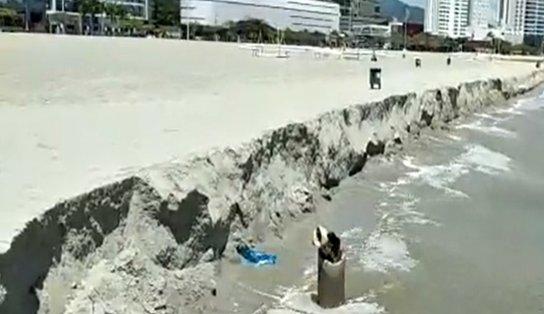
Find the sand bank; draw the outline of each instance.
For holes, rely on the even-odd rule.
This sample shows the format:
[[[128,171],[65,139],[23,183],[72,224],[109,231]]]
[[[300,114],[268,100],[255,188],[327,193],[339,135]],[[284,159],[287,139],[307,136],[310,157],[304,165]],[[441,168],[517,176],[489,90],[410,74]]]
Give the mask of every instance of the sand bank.
[[[0,34],[0,123],[3,131],[0,136],[0,251],[4,251],[13,237],[27,222],[58,202],[115,180],[126,177],[142,167],[176,158],[181,160],[192,154],[202,153],[211,148],[235,145],[259,136],[265,130],[270,130],[292,122],[301,122],[315,117],[320,113],[354,104],[362,104],[396,94],[421,91],[442,86],[454,86],[462,82],[528,73],[534,68],[534,64],[481,60],[469,55],[454,55],[453,67],[446,67],[444,54],[417,54],[423,58],[423,67],[416,71],[413,67],[413,53],[403,60],[398,52],[381,57],[377,63],[383,70],[383,90],[375,91],[368,90],[368,69],[371,64],[367,57],[357,61],[339,60],[335,57],[314,59],[314,50],[306,48],[290,48],[291,59],[253,58],[250,51],[236,44],[174,41],[170,40],[104,38],[34,35]]]
[[[367,89],[369,61],[349,61],[332,58],[315,60],[311,51],[294,53],[290,59],[257,58],[235,45],[151,40],[1,35],[0,46],[8,57],[1,59],[0,123],[6,128],[1,136],[0,177],[2,203],[1,236],[7,243],[26,222],[52,208],[26,226],[0,258],[0,283],[7,292],[0,312],[35,313],[41,298],[41,311],[81,313],[98,300],[115,313],[168,313],[168,308],[187,306],[207,308],[196,302],[212,284],[209,270],[198,268],[200,285],[194,284],[194,293],[178,293],[192,275],[179,269],[218,258],[238,239],[261,240],[269,231],[280,233],[286,222],[314,209],[315,200],[346,177],[360,171],[368,158],[394,147],[394,138],[415,135],[421,127],[440,127],[456,117],[476,111],[481,107],[498,104],[541,83],[543,72],[533,72],[535,65],[475,59],[464,55],[455,57],[451,68],[445,65],[445,55],[422,54],[423,68],[413,69],[413,56],[403,60],[398,54],[380,58],[385,88],[372,92]],[[114,182],[74,198],[68,198],[105,182]],[[58,199],[69,199],[54,206]]]

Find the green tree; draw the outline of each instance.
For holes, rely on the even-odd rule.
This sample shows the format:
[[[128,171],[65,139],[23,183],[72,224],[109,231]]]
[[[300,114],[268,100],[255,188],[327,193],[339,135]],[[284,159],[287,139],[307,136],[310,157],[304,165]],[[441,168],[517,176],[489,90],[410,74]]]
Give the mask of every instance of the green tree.
[[[246,20],[242,20],[232,24],[231,27],[232,31],[243,39],[252,41],[253,42],[266,42],[271,43],[276,41],[277,33],[276,29],[269,25],[265,21],[258,19],[250,19]]]
[[[89,18],[89,25],[92,35],[94,32],[94,23],[96,15],[100,13],[104,12],[104,4],[99,0],[81,0],[78,4],[78,10],[81,15],[83,19]],[[86,23],[81,23],[84,24]]]
[[[535,47],[523,44],[519,44],[517,45],[511,46],[511,53],[515,54],[528,55],[536,55],[539,53],[539,49]]]
[[[152,19],[156,27],[157,26],[179,26],[180,22],[180,2],[173,0],[154,0],[153,2]]]
[[[118,23],[117,18],[117,5],[112,3],[105,3],[104,6],[104,13],[107,19],[109,20],[112,27],[116,27]]]
[[[23,22],[23,20],[19,14],[14,10],[9,8],[0,8],[0,26],[7,26],[11,27],[22,26]]]
[[[121,27],[121,24],[126,24],[125,22],[128,18],[128,12],[125,6],[119,4],[113,3],[105,3],[103,9],[103,11],[110,22],[111,26],[117,28]]]

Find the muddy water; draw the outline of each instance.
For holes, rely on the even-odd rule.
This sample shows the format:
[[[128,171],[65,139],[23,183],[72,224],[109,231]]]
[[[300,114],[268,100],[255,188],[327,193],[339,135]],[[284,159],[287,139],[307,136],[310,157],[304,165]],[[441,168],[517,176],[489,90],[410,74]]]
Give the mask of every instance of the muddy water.
[[[311,229],[319,222],[341,234],[348,251],[347,295],[358,304],[326,313],[398,313],[409,314],[432,313],[544,313],[544,187],[544,98],[535,96],[518,101],[511,107],[491,111],[458,123],[447,133],[426,133],[416,142],[409,144],[401,154],[392,159],[375,160],[359,175],[346,181],[334,192],[333,201],[322,205],[316,215],[296,224],[286,232],[284,239],[268,242],[261,248],[278,253],[281,262],[275,267],[258,269],[227,262],[222,263],[224,282],[220,286],[222,309],[227,313],[321,313],[310,303],[308,294],[315,289],[315,253],[310,244]]]

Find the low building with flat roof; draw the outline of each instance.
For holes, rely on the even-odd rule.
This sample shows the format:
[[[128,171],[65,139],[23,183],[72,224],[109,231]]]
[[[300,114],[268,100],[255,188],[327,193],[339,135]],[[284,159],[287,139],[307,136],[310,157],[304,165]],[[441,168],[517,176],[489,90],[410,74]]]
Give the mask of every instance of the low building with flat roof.
[[[241,20],[256,19],[262,20],[273,27],[280,29],[290,29],[296,31],[301,31],[306,30],[311,32],[315,31],[326,34],[339,30],[340,18],[340,6],[336,3],[312,0],[181,0],[181,23],[185,24],[189,23],[213,26],[217,26],[224,25],[229,22],[236,22]]]

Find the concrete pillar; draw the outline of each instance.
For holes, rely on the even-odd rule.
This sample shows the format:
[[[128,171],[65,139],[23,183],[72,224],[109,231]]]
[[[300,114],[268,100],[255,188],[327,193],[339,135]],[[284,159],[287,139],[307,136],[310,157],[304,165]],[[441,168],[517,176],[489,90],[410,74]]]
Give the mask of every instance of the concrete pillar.
[[[334,264],[321,258],[320,254],[318,252],[318,274],[317,303],[324,308],[333,308],[339,306],[345,302],[345,254],[342,253],[342,257],[340,261]]]
[[[144,2],[145,7],[144,10],[144,18],[147,22],[149,19],[149,2],[150,1],[146,0]],[[181,20],[181,11],[180,13],[180,22]]]

